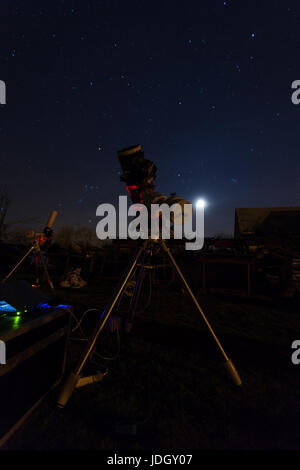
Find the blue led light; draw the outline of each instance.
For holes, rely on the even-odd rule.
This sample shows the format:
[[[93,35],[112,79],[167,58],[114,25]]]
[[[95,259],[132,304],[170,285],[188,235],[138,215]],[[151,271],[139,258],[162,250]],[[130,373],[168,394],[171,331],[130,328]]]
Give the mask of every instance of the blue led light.
[[[39,308],[51,308],[51,304],[50,306],[49,303],[41,303],[36,306]],[[52,308],[66,308],[66,309],[71,307],[70,305],[64,304],[60,304],[56,306],[52,306]]]
[[[0,300],[0,313],[16,313],[17,311],[17,309],[16,309],[12,306],[6,302],[2,300]]]

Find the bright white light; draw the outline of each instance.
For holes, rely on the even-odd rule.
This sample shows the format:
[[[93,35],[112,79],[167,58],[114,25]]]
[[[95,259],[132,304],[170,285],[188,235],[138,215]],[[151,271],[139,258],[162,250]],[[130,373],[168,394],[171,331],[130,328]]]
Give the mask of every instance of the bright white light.
[[[196,208],[201,209],[203,209],[207,205],[205,200],[203,199],[198,199],[196,202]]]

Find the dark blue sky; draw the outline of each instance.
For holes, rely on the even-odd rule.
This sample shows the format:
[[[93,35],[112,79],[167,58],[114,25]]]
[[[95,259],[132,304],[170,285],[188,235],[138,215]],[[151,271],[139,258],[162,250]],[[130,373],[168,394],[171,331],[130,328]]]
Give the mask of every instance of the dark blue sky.
[[[125,194],[124,184],[119,181],[119,166],[116,153],[119,148],[141,143],[147,157],[154,161],[158,167],[157,190],[166,194],[174,192],[193,202],[199,197],[207,199],[206,220],[206,234],[233,233],[235,207],[300,205],[300,107],[291,103],[291,82],[300,78],[300,2],[287,0],[277,1],[163,1],[112,0],[102,1],[7,1],[1,2],[0,63],[0,79],[7,83],[7,104],[0,107],[0,162],[1,182],[8,185],[14,199],[9,215],[11,221],[38,216],[42,226],[51,209],[58,209],[57,226],[72,225],[96,226],[95,208],[102,202],[116,202],[118,195]]]

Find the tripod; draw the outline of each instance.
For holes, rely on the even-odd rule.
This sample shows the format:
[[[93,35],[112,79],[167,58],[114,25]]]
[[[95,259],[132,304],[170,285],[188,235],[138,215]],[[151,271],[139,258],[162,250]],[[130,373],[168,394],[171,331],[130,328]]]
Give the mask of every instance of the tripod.
[[[49,243],[52,239],[53,233],[52,227],[57,215],[57,211],[53,210],[50,214],[48,221],[42,234],[41,233],[30,231],[30,238],[34,238],[33,239],[32,245],[26,253],[8,274],[1,282],[4,283],[8,280],[19,267],[32,252],[36,253],[35,254],[36,264],[36,284],[39,285],[38,270],[38,257],[40,257],[41,264],[44,270],[44,274],[51,289],[54,290],[54,287],[49,275],[46,264],[43,258],[41,251],[41,245]]]
[[[96,375],[85,377],[80,376],[82,370],[85,364],[95,347],[98,338],[105,326],[114,308],[129,282],[131,277],[138,265],[138,261],[143,257],[140,265],[140,271],[130,305],[128,320],[129,324],[132,323],[133,317],[135,313],[140,292],[144,273],[145,266],[144,262],[145,258],[145,254],[155,246],[164,251],[169,259],[171,265],[177,274],[186,292],[191,299],[194,305],[202,317],[218,349],[225,360],[225,366],[233,381],[239,387],[242,383],[238,373],[234,365],[225,352],[219,340],[213,330],[198,302],[176,262],[171,252],[164,239],[156,239],[158,240],[147,239],[138,247],[134,256],[128,266],[115,290],[114,294],[104,310],[92,335],[74,371],[70,373],[61,390],[56,404],[61,408],[65,406],[76,387],[80,387],[89,383],[100,382],[106,373],[99,373]]]
[[[54,287],[49,275],[46,264],[44,260],[41,252],[40,243],[40,234],[37,234],[37,235],[28,251],[26,253],[19,261],[14,267],[1,282],[4,283],[9,279],[25,260],[33,251],[35,253],[36,263],[36,267],[38,264],[38,257],[40,258],[41,264],[43,268],[44,273],[48,283],[51,289],[54,290]],[[39,285],[38,271],[36,271],[36,285]]]

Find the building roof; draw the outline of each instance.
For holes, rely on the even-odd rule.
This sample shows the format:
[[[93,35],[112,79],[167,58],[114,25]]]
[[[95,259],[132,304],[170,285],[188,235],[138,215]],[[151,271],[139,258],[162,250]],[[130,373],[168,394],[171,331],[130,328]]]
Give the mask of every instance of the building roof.
[[[254,235],[269,235],[300,234],[300,206],[296,207],[275,207],[253,208],[235,208],[235,237]]]

